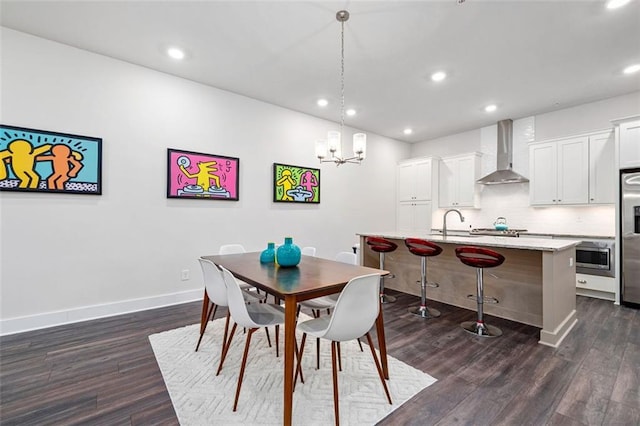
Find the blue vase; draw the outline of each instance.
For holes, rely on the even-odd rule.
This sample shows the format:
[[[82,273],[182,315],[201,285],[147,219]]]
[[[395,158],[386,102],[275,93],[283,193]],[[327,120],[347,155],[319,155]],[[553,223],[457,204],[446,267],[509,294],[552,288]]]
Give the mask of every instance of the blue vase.
[[[271,242],[269,242],[267,247],[268,248],[261,252],[260,257],[260,263],[266,264],[275,262],[275,243]]]
[[[276,251],[276,262],[282,267],[294,267],[300,262],[301,258],[301,251],[299,247],[293,243],[291,237],[286,237],[284,245],[279,246]]]

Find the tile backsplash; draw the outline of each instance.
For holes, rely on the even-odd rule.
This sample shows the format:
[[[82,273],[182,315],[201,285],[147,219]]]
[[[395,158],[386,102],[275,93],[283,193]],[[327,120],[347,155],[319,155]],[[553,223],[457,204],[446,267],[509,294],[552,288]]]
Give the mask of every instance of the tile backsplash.
[[[530,232],[539,233],[583,235],[590,236],[615,236],[615,205],[571,206],[529,207],[529,183],[512,184],[481,186],[480,209],[460,209],[465,217],[465,222],[461,223],[456,215],[449,215],[447,225],[449,229],[467,230],[471,228],[491,228],[497,217],[504,216],[510,229],[525,229]],[[438,229],[442,228],[443,216],[446,209],[436,209],[433,214],[432,227]]]

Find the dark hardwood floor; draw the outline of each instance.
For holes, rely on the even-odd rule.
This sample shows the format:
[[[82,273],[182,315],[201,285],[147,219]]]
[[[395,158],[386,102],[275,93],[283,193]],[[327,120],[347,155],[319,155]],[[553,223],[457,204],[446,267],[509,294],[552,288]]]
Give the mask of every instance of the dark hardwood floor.
[[[610,302],[582,297],[577,298],[579,323],[557,350],[537,344],[539,329],[488,316],[488,321],[503,329],[504,336],[493,339],[482,339],[469,335],[457,326],[460,322],[474,318],[474,312],[438,303],[430,304],[443,312],[441,318],[424,321],[407,313],[407,307],[418,302],[415,296],[399,294],[397,303],[385,305],[386,336],[390,355],[434,376],[439,381],[423,391],[382,421],[380,425],[640,425],[640,311],[614,305]],[[0,424],[5,425],[63,425],[177,424],[177,419],[147,337],[151,334],[199,322],[200,302],[180,305],[2,337],[0,343]],[[215,418],[202,422],[215,425]]]

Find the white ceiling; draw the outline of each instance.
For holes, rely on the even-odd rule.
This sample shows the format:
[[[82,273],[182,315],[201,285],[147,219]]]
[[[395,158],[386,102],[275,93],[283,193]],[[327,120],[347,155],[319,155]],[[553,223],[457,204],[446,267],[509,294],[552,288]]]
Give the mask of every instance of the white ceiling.
[[[344,8],[352,14],[345,26],[345,104],[358,110],[357,117],[347,117],[345,124],[396,139],[415,142],[486,126],[504,118],[519,118],[640,90],[640,73],[626,77],[620,72],[625,66],[640,62],[640,1],[636,0],[619,10],[606,10],[603,1],[510,1],[468,0],[460,5],[455,1],[346,1],[340,2],[232,1],[0,1],[0,22],[3,26],[130,62],[334,121],[340,120],[340,25],[334,14]],[[173,44],[187,48],[188,58],[178,63],[164,55],[164,49]],[[438,85],[429,79],[432,72],[444,69],[450,77]],[[327,97],[332,104],[322,110],[316,105],[318,97]],[[497,103],[498,111],[488,114],[482,108],[489,103]],[[415,129],[410,137],[401,132],[406,126]]]

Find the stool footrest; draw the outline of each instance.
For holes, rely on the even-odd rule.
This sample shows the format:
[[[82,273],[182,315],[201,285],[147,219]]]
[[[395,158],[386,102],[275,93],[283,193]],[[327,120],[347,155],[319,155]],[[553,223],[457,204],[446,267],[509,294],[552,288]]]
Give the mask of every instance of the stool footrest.
[[[433,282],[427,282],[426,285],[426,287],[434,288],[438,288],[439,287],[439,283]],[[421,285],[421,280],[417,280],[416,283],[416,284]]]
[[[483,299],[483,303],[496,304],[500,303],[498,302],[500,301],[496,298],[492,297],[484,297]],[[470,295],[467,295],[467,298],[471,300],[477,300],[477,296],[472,294],[468,294]]]

